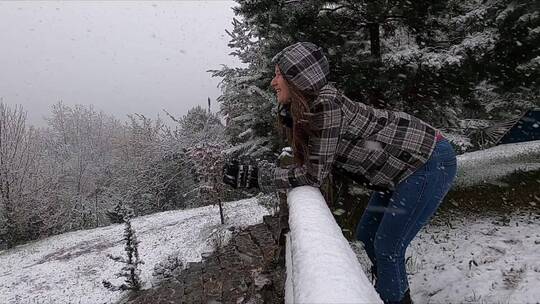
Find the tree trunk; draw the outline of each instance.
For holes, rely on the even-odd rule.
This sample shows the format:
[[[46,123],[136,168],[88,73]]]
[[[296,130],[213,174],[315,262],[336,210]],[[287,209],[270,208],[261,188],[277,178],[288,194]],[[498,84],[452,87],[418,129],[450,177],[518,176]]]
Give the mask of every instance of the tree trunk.
[[[380,37],[380,24],[377,22],[371,22],[373,23],[368,23],[368,27],[370,39],[370,48],[372,59],[378,63],[382,62],[381,61]]]
[[[96,191],[95,200],[95,215],[96,223],[96,227],[99,227],[99,222],[98,205],[98,195]]]
[[[372,22],[368,23],[368,27],[370,39],[370,49],[372,61],[370,65],[369,74],[370,72],[370,87],[368,90],[368,99],[371,105],[377,108],[385,108],[386,106],[385,99],[379,86],[380,76],[379,70],[382,64],[381,52],[380,39],[380,22]]]
[[[223,211],[221,199],[218,199],[219,208],[220,214],[221,224],[223,225],[225,224]]]

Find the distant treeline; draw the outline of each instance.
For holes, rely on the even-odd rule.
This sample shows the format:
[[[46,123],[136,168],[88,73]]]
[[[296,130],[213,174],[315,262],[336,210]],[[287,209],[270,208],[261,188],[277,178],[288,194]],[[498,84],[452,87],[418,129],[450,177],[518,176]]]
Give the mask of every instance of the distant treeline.
[[[42,128],[27,126],[25,109],[0,102],[0,247],[9,247],[28,240],[72,230],[92,228],[110,224],[119,205],[132,209],[137,216],[159,211],[197,206],[212,203],[201,196],[202,183],[193,150],[197,148],[197,152],[207,146],[226,146],[223,134],[223,127],[216,115],[200,107],[193,108],[181,118],[168,117],[174,120],[174,127],[169,127],[159,119],[151,119],[139,114],[130,115],[128,122],[121,122],[112,116],[96,110],[91,106],[56,104],[47,118],[47,126]]]

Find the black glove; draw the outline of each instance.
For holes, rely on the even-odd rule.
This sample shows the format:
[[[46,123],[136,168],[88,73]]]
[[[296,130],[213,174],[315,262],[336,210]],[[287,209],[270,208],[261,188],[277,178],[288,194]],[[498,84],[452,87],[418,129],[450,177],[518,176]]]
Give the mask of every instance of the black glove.
[[[223,169],[224,173],[223,178],[223,183],[230,185],[235,188],[242,188],[247,189],[255,187],[258,187],[258,170],[257,166],[253,165],[241,164],[236,160],[232,160],[226,164]]]

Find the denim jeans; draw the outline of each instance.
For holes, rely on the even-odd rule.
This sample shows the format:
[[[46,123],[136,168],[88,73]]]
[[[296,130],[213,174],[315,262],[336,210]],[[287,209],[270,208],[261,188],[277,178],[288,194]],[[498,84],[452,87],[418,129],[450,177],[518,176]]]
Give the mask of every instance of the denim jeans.
[[[427,162],[411,175],[397,185],[393,192],[373,192],[367,207],[358,224],[356,232],[357,239],[363,243],[367,254],[377,270],[377,279],[375,288],[383,300],[388,302],[401,300],[408,288],[408,283],[405,265],[405,255],[406,249],[414,237],[433,215],[453,183],[456,173],[456,158],[453,148],[445,138],[436,143],[435,148]]]

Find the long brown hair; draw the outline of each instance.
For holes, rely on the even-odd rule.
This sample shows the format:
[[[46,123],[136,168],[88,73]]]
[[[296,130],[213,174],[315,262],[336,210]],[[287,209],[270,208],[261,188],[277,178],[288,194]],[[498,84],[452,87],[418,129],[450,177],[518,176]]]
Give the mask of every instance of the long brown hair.
[[[291,82],[287,81],[288,86],[291,97],[290,109],[293,120],[292,134],[287,136],[289,143],[292,147],[295,162],[300,165],[304,164],[308,156],[308,146],[309,138],[312,134],[311,127],[309,121],[310,110],[309,106],[311,102],[313,102],[316,97],[316,95],[301,91],[295,86]]]

